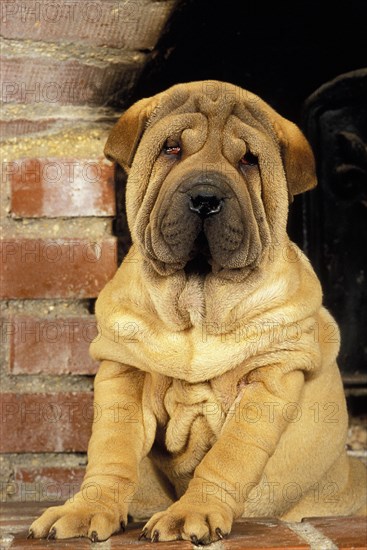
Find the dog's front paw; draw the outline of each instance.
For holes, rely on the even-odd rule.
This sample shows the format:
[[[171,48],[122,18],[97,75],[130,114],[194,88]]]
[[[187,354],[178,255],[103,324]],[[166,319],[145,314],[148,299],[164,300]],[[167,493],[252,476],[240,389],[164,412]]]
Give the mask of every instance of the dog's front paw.
[[[177,540],[189,540],[198,545],[200,544],[204,545],[221,539],[225,536],[229,534],[232,524],[232,516],[224,509],[215,505],[203,505],[184,503],[180,501],[169,507],[166,511],[155,514],[147,523],[143,529],[141,537],[151,539],[152,542]]]
[[[88,537],[94,542],[106,540],[114,533],[124,528],[127,518],[127,514],[122,517],[117,509],[104,507],[76,501],[78,502],[67,502],[63,505],[49,508],[36,520],[30,525],[28,538],[63,539],[77,537]]]

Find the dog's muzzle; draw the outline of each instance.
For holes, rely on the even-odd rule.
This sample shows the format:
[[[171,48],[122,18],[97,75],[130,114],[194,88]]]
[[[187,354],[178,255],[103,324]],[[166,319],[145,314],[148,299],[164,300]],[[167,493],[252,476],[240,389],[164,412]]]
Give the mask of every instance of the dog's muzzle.
[[[247,250],[247,242],[250,237],[247,227],[247,221],[243,214],[239,199],[234,189],[233,182],[221,173],[214,172],[189,175],[175,187],[171,193],[165,193],[161,206],[161,222],[159,226],[159,234],[154,237],[154,251],[158,259],[170,260],[180,264],[188,266],[189,262],[202,260],[211,265],[224,266],[231,265],[231,261],[237,266],[236,255],[240,254],[242,249]],[[162,251],[158,248],[162,242]]]

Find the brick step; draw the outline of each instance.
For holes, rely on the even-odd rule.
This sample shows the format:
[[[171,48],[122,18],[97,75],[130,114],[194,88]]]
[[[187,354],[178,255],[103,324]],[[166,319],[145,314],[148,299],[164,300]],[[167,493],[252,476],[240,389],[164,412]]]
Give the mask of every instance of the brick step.
[[[205,547],[209,550],[350,550],[363,550],[367,549],[366,526],[366,519],[362,517],[331,517],[329,518],[307,518],[301,523],[288,523],[272,518],[239,520],[234,524],[233,529],[228,538]],[[152,549],[152,542],[143,540],[137,541],[144,523],[132,523],[127,526],[126,532],[115,535],[104,543],[93,543],[87,539],[72,539],[63,541],[27,540],[28,528],[32,521],[49,505],[54,503],[23,502],[25,503],[1,503],[2,518],[0,524],[1,533],[0,542],[0,548],[22,549],[35,548],[40,549],[61,548],[77,550],[91,548],[107,550],[121,548],[136,547],[142,550]],[[188,550],[201,548],[187,541],[162,542],[156,547],[160,550]]]

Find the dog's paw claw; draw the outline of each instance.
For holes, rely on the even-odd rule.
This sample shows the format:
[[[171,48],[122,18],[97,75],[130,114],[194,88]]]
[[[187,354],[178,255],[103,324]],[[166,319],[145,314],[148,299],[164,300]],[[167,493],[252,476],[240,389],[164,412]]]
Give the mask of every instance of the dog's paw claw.
[[[218,537],[218,539],[222,540],[223,539],[225,535],[224,535],[219,527],[215,529],[215,532]]]
[[[98,533],[96,531],[92,531],[91,535],[90,536],[91,541],[93,542],[97,542],[99,541],[98,537]]]
[[[29,529],[28,536],[27,534],[27,539],[33,539],[34,537],[34,533],[32,529]]]
[[[200,544],[197,536],[193,534],[193,535],[190,536],[191,542],[196,546],[198,546]]]
[[[140,534],[139,533],[138,540],[146,539],[147,537],[148,529],[146,528],[144,528]]]
[[[56,529],[54,526],[49,532],[47,538],[47,540],[52,540],[56,538]]]
[[[151,542],[158,542],[159,540],[159,531],[157,530],[156,529],[153,533],[151,540]]]

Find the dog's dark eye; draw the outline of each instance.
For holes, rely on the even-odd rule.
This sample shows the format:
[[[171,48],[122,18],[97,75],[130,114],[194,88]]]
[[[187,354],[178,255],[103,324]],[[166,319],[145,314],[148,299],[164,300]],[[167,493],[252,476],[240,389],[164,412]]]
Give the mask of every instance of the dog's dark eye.
[[[180,145],[172,140],[167,140],[164,145],[163,148],[164,153],[168,155],[175,156],[179,155],[181,153],[181,149]]]
[[[253,166],[258,164],[258,158],[250,152],[248,151],[240,160],[240,164],[242,165],[246,165]]]

